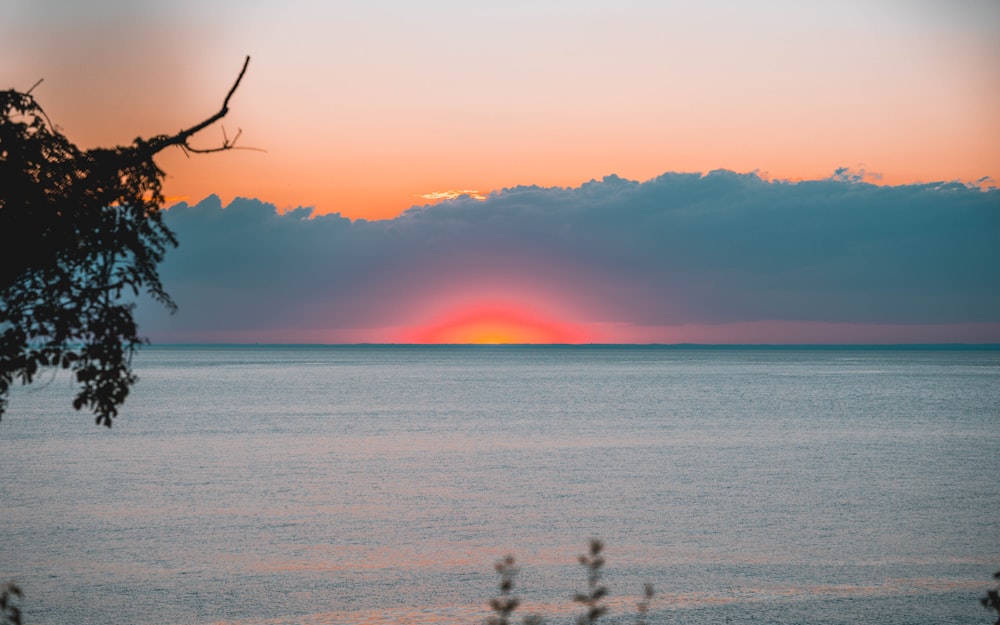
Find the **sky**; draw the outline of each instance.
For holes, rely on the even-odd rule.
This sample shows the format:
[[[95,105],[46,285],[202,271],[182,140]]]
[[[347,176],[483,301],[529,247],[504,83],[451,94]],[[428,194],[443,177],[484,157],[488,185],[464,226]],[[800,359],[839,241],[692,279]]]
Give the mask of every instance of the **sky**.
[[[56,125],[82,147],[105,146],[188,127],[216,112],[247,54],[253,60],[222,124],[247,150],[188,157],[178,150],[163,154],[170,223],[182,240],[163,265],[164,282],[181,307],[173,317],[143,303],[139,326],[156,341],[365,342],[1000,342],[1000,196],[994,188],[1000,175],[1000,5],[992,0],[842,2],[581,0],[380,2],[250,1],[0,0],[0,74],[8,87],[26,89],[42,78],[34,93]],[[203,132],[193,143],[211,148],[224,138],[220,127]]]

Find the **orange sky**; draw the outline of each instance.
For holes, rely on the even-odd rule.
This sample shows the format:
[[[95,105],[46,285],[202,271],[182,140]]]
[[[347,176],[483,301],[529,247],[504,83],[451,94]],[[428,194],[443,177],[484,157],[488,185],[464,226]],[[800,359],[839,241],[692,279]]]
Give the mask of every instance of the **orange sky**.
[[[228,220],[263,220],[300,206],[357,219],[389,219],[455,190],[479,195],[519,186],[568,187],[574,205],[617,193],[619,179],[582,190],[580,184],[612,174],[634,181],[654,180],[666,172],[753,171],[765,180],[816,180],[845,167],[867,181],[892,185],[953,180],[993,187],[1000,178],[1000,6],[995,0],[890,0],[807,3],[796,0],[566,0],[322,2],[318,0],[182,0],[143,2],[127,0],[34,0],[7,7],[0,28],[0,74],[10,87],[26,89],[43,78],[33,93],[56,125],[81,147],[108,146],[190,127],[218,111],[247,54],[253,59],[224,121],[193,139],[196,147],[213,147],[242,128],[241,145],[258,149],[188,157],[178,149],[160,154],[169,204],[254,198]],[[566,231],[550,229],[544,217],[566,208],[556,189],[524,211],[515,192],[475,206],[508,225],[508,231],[480,230],[472,204],[441,205],[435,214],[386,224],[327,224],[304,236],[276,247],[275,237],[295,221],[279,222],[229,257],[208,240],[203,263],[187,273],[164,266],[186,316],[143,321],[160,340],[560,342],[839,342],[996,340],[988,278],[960,296],[961,312],[909,316],[903,292],[891,311],[867,314],[868,304],[891,299],[862,289],[851,313],[794,311],[804,294],[793,289],[762,313],[764,295],[741,291],[747,258],[736,260],[699,291],[700,274],[683,274],[697,250],[681,260],[664,254],[661,242],[675,231],[659,222],[641,225],[642,204],[594,204],[591,211],[622,230],[600,259],[593,255],[607,226],[566,212]],[[726,223],[706,221],[690,235],[726,232],[740,241],[741,197],[716,195],[712,210],[731,209]],[[928,284],[952,270],[957,277],[982,268],[907,250],[899,257],[925,263]],[[699,182],[705,194],[744,184],[751,194],[770,193],[751,176],[727,183],[724,175]],[[647,187],[664,202],[689,187],[671,178]],[[178,268],[196,257],[198,229],[192,226],[176,261]],[[498,249],[448,248],[447,230]],[[899,263],[883,290],[912,282],[913,267]],[[993,236],[995,219],[985,211],[981,227],[964,224],[971,238]],[[262,275],[301,255],[269,288],[258,288]],[[787,240],[777,238],[772,246],[746,246],[763,261]],[[829,197],[801,196],[828,219]],[[300,285],[281,306],[268,303],[292,281]],[[326,284],[327,274],[342,270],[365,274]],[[838,302],[834,280],[816,301]],[[645,252],[660,260],[658,275],[640,261]],[[931,246],[961,243],[927,234]],[[671,282],[686,294],[672,300],[665,285]],[[971,246],[990,264],[989,245]],[[865,259],[848,254],[842,259],[848,268]],[[774,190],[792,199],[809,190]],[[313,266],[300,284],[289,278]],[[222,272],[208,285],[209,266]],[[802,257],[783,259],[794,270]],[[767,222],[776,233],[788,224]],[[922,302],[939,301],[926,290]],[[858,208],[840,198],[842,210]],[[337,244],[344,254],[326,255]]]
[[[612,173],[643,181],[667,171],[756,170],[775,178],[822,178],[842,166],[878,174],[885,183],[1000,177],[1000,6],[989,0],[848,2],[827,6],[787,2],[563,2],[457,3],[445,1],[348,6],[298,0],[285,3],[130,3],[106,0],[80,7],[65,0],[42,0],[16,7],[0,31],[0,72],[11,86],[25,88],[44,77],[35,93],[55,122],[80,145],[105,145],[186,127],[215,112],[247,53],[254,57],[224,126],[243,129],[242,145],[266,149],[190,158],[175,150],[159,159],[168,174],[166,194],[195,202],[208,195],[258,197],[285,209],[302,205],[368,219],[393,217],[431,193],[457,188],[485,192],[518,185],[571,186]],[[201,135],[201,146],[220,141],[220,129]]]

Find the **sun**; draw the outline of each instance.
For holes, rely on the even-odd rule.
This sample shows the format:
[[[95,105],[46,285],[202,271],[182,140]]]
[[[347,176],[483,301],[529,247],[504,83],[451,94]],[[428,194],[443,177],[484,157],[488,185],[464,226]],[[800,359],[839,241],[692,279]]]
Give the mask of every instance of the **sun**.
[[[405,342],[429,344],[467,344],[490,345],[586,343],[588,338],[573,324],[549,319],[528,308],[508,303],[475,303],[447,312],[427,325],[413,329],[408,335]]]
[[[452,344],[524,344],[561,342],[558,333],[547,327],[521,319],[498,315],[487,315],[479,317],[461,320],[436,329],[432,334],[432,342]]]

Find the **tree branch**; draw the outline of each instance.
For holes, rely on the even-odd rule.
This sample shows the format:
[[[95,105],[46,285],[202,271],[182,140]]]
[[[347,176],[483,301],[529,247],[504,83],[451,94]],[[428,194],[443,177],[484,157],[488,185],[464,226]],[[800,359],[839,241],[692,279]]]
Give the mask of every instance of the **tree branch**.
[[[179,146],[187,152],[198,153],[209,153],[233,149],[240,132],[231,140],[224,138],[223,145],[215,148],[203,149],[192,148],[188,143],[190,137],[223,118],[229,111],[228,105],[231,98],[240,84],[246,72],[250,59],[248,55],[236,80],[225,97],[221,109],[214,115],[199,123],[172,136],[160,135],[150,140],[147,145],[151,153],[155,154],[170,146]]]

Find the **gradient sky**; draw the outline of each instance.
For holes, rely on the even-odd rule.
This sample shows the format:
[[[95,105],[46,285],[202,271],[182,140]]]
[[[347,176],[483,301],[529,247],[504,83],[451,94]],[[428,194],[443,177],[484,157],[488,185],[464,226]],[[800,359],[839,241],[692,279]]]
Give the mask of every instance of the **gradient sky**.
[[[215,112],[247,53],[252,64],[224,122],[229,134],[242,127],[242,145],[266,149],[191,157],[174,150],[157,161],[168,173],[166,193],[181,206],[169,211],[183,241],[164,266],[166,284],[182,306],[174,318],[143,310],[144,330],[159,340],[443,341],[840,342],[999,341],[998,193],[924,183],[960,181],[990,188],[1000,176],[1000,7],[995,0],[837,2],[712,2],[547,0],[384,2],[252,1],[0,0],[0,74],[9,86],[25,89],[44,77],[34,93],[55,123],[80,146],[110,145],[189,126]],[[242,239],[206,224],[236,226],[253,214],[262,221]],[[196,141],[206,147],[222,140],[215,128]],[[667,172],[709,172],[717,169],[739,173],[685,177]],[[459,190],[482,198],[434,202]],[[842,167],[867,184],[831,178]],[[260,224],[300,235],[286,240]],[[743,197],[719,181],[732,179]],[[326,221],[301,217],[336,213]]]
[[[210,194],[261,198],[284,209],[303,205],[352,217],[391,217],[422,201],[418,196],[449,190],[490,191],[523,184],[573,186],[611,174],[644,181],[667,171],[759,171],[780,179],[822,179],[841,166],[867,170],[889,183],[1000,178],[1000,2],[994,0],[801,2],[797,1],[508,0],[493,3],[462,0],[332,2],[313,0],[252,1],[5,0],[0,31],[0,73],[7,86],[25,88],[44,78],[36,93],[53,120],[82,146],[114,144],[191,125],[217,110],[246,53],[254,58],[225,126],[244,129],[243,144],[268,150],[188,160],[177,150],[163,156],[170,195],[195,203]],[[211,146],[221,135],[208,131],[199,140]]]

